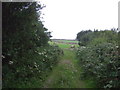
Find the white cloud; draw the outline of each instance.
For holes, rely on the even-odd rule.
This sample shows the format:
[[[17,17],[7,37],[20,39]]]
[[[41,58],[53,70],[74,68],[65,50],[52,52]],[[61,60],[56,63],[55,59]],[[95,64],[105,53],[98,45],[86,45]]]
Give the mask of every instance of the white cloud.
[[[46,8],[43,9],[44,17],[45,24],[44,22],[44,24],[46,28],[48,28],[49,31],[54,31],[52,32],[53,38],[75,39],[78,32],[82,30],[94,29],[109,29],[114,27],[117,28],[118,26],[118,1],[120,0],[42,0],[40,1],[46,5]]]

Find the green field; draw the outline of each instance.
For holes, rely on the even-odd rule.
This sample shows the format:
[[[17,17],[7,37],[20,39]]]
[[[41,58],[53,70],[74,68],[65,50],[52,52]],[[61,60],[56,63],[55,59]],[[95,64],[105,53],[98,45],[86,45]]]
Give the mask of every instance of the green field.
[[[68,40],[55,40],[57,41],[52,40],[54,41],[49,41],[49,44],[52,45],[57,45],[61,48],[63,49],[67,48],[65,49],[70,49],[72,45],[73,46],[74,44],[75,48],[77,48],[80,46],[76,43],[78,43],[78,41],[74,41],[70,40],[72,41]]]
[[[71,43],[78,44],[78,41],[76,40],[71,40],[63,39],[65,40],[61,39],[52,39],[53,42],[57,42],[64,43]]]

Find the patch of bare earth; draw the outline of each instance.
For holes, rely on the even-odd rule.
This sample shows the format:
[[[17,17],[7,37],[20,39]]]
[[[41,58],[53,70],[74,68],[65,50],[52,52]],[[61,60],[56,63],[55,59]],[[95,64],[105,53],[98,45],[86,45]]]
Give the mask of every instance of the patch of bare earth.
[[[59,63],[63,64],[71,64],[73,63],[69,60],[64,60]]]

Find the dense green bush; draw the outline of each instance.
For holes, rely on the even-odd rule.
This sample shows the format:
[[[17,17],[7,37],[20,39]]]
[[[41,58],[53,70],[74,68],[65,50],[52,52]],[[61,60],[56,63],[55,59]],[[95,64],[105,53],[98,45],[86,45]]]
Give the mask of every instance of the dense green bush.
[[[27,53],[28,52],[32,50],[36,50],[36,47],[44,46],[48,44],[48,42],[49,38],[45,32],[47,30],[39,19],[40,17],[40,11],[42,8],[42,6],[37,4],[36,2],[5,2],[3,3],[2,4],[2,30],[3,30],[2,34],[2,38],[3,50],[2,48],[3,53],[2,54],[7,57],[12,58],[16,56],[22,56],[21,54]],[[8,59],[6,62],[9,61]]]
[[[41,19],[40,21],[41,10],[44,6],[41,5],[35,2],[3,2],[2,5],[2,31],[3,29],[2,36],[2,74],[3,84],[2,82],[3,88],[13,87],[11,88],[18,87],[40,87],[42,83],[38,82],[43,78],[42,75],[52,69],[53,66],[57,64],[58,60],[58,58],[61,54],[61,50],[57,47],[51,46],[48,44],[50,34],[49,37],[47,31],[47,30],[42,23]]]
[[[84,78],[92,78],[96,81],[98,86],[96,87],[109,88],[120,88],[120,80],[119,82],[120,78],[120,57],[118,51],[118,45],[117,45],[110,43],[101,43],[103,44],[99,44],[95,46],[94,45],[87,47],[80,47],[77,52],[77,56],[79,60],[79,64],[81,68],[82,66],[83,71],[82,74]]]
[[[76,39],[80,42],[78,44],[81,46],[87,46],[88,44],[88,47],[91,43],[91,45],[95,45],[100,44],[105,42],[112,43],[117,43],[118,39],[117,35],[118,37],[117,33],[118,35],[117,30],[118,29],[114,29],[114,31],[112,28],[111,30],[97,31],[99,30],[90,31],[92,30],[82,31],[78,33]]]
[[[57,64],[58,60],[58,57],[62,54],[62,50],[60,48],[52,46],[48,46],[50,47],[37,48],[39,49],[34,52],[32,52],[32,51],[25,54],[21,57],[15,58],[11,58],[13,59],[9,61],[8,64],[4,65],[3,70],[3,87],[21,87],[20,83],[21,84],[27,84],[28,82],[30,83],[31,78],[36,77],[36,80],[39,79],[37,80],[41,79],[42,81],[42,74],[46,73],[44,72],[48,72]],[[27,85],[26,87],[28,87]],[[35,87],[34,85],[33,87]]]

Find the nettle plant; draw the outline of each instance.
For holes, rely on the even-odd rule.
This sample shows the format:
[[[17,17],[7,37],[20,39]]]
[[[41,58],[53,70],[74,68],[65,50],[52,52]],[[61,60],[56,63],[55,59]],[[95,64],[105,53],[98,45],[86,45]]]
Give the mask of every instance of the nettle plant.
[[[92,77],[97,83],[98,87],[109,88],[113,88],[120,87],[120,59],[119,59],[120,57],[118,51],[118,46],[114,44],[108,43],[103,43],[105,44],[100,44],[95,46],[87,47],[80,47],[77,52],[77,56],[79,59],[79,63],[83,70],[82,75],[85,78],[89,77],[90,78]]]

